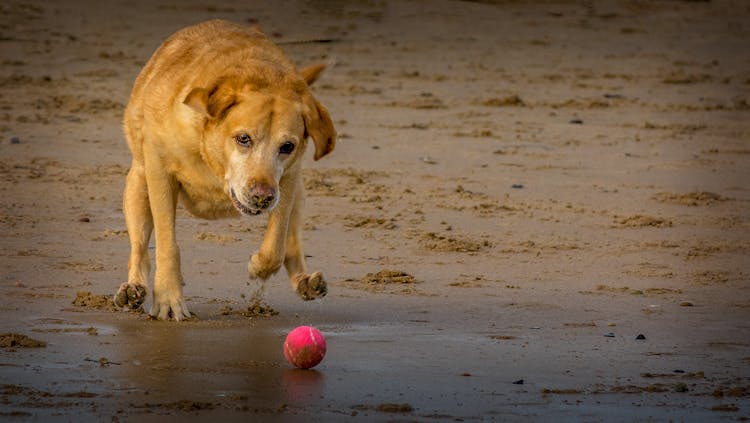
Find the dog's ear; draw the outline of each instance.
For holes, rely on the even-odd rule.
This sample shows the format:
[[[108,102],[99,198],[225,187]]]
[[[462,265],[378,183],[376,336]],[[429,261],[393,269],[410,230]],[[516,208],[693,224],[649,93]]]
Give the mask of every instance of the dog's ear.
[[[327,67],[327,64],[316,64],[300,69],[299,73],[306,82],[308,86],[311,86],[318,78]]]
[[[208,90],[204,88],[193,88],[182,102],[188,106],[195,111],[207,117],[211,117],[208,111],[208,103],[209,99]]]
[[[313,140],[315,145],[315,153],[314,158],[316,161],[333,151],[336,141],[336,132],[330,116],[326,108],[315,99],[312,95],[308,95],[305,104],[303,114],[306,136],[310,136]]]
[[[237,98],[231,84],[225,80],[218,80],[210,89],[198,87],[191,90],[182,102],[199,113],[210,119],[217,120],[223,119],[229,111],[237,102]]]

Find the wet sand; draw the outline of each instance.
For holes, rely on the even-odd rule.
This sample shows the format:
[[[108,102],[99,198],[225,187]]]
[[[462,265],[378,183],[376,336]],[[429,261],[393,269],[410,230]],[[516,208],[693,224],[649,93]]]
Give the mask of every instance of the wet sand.
[[[164,417],[272,421],[540,421],[747,420],[750,416],[750,49],[750,6],[741,1],[483,2],[372,2],[306,1],[247,5],[234,2],[97,2],[85,0],[58,4],[12,1],[0,5],[0,229],[0,295],[0,416],[7,421],[162,421]],[[313,89],[330,111],[341,137],[334,153],[317,163],[307,158],[304,244],[311,270],[322,270],[330,284],[327,298],[303,303],[291,290],[283,271],[261,286],[247,278],[246,262],[261,240],[265,218],[198,221],[180,209],[177,222],[188,306],[197,319],[181,323],[152,321],[143,314],[112,310],[106,300],[126,278],[129,247],[120,202],[130,159],[119,124],[135,76],[159,43],[177,29],[213,17],[260,25],[299,64],[334,62]],[[328,339],[328,356],[314,371],[293,370],[284,360],[282,346],[286,332],[301,324],[316,325]],[[260,288],[267,313],[245,313]]]

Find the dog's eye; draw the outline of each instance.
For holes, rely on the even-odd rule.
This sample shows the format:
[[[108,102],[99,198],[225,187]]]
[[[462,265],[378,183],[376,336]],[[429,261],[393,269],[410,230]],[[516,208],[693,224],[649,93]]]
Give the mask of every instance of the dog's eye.
[[[244,147],[248,147],[252,144],[252,140],[250,136],[246,133],[240,133],[242,134],[235,135],[234,139],[237,144]]]
[[[294,151],[295,147],[295,144],[291,142],[284,142],[286,143],[282,144],[279,150],[281,155],[282,154],[290,154]]]

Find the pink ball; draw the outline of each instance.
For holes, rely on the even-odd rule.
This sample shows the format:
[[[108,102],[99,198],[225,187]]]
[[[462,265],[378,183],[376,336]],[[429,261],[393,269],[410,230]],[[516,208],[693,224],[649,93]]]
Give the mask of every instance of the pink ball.
[[[301,369],[308,369],[314,367],[322,361],[326,352],[326,342],[322,333],[312,326],[299,326],[290,332],[287,336],[284,345],[284,355],[289,363]]]

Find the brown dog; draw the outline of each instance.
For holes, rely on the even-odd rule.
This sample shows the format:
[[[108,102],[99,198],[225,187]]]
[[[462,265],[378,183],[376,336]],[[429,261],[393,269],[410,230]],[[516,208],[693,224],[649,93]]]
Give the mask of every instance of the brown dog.
[[[308,275],[300,242],[301,207],[303,200],[301,165],[309,135],[315,144],[315,161],[333,151],[336,134],[329,113],[310,93],[309,86],[324,68],[321,64],[298,71],[278,47],[257,30],[218,20],[213,20],[180,30],[159,47],[137,78],[124,117],[124,130],[132,156],[132,166],[127,176],[123,205],[131,247],[128,269],[128,282],[121,285],[115,296],[116,306],[137,308],[144,302],[150,266],[147,248],[152,229],[156,230],[156,268],[151,315],[160,319],[181,319],[190,316],[183,297],[180,257],[175,235],[175,211],[178,200],[195,216],[212,219],[221,217],[270,213],[267,228],[260,250],[252,255],[248,267],[251,278],[267,279],[284,265],[295,291],[305,300],[323,297],[328,290],[320,271]]]

